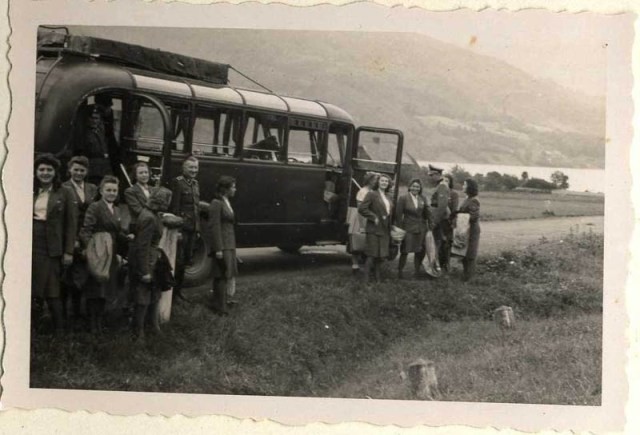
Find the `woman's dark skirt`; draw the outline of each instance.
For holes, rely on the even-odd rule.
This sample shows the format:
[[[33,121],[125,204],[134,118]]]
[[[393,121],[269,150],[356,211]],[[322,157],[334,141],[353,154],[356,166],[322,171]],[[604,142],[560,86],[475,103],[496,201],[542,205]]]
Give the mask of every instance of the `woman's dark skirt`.
[[[61,257],[50,257],[48,251],[47,242],[46,221],[33,220],[33,227],[32,260],[32,296],[39,298],[59,298],[61,294],[60,288],[61,274]]]
[[[223,259],[217,259],[214,254],[212,258],[213,268],[213,278],[230,278],[238,276],[237,262],[236,253],[235,249],[231,250],[222,250],[223,255]]]
[[[390,236],[388,232],[383,235],[378,235],[371,233],[366,233],[366,239],[365,256],[373,258],[389,258],[389,252]]]
[[[407,232],[403,241],[401,245],[401,253],[404,254],[415,253],[419,253],[424,251],[425,238],[426,233],[421,231],[417,233],[411,233]]]

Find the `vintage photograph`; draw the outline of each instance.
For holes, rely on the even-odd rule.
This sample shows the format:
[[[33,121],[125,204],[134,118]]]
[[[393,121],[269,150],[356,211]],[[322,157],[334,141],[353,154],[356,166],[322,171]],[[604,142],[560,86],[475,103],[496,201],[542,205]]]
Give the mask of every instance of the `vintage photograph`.
[[[146,399],[163,404],[162,413],[237,415],[241,401],[257,409],[261,398],[276,400],[262,415],[271,416],[294,398],[321,399],[342,418],[315,417],[316,421],[372,420],[365,413],[396,405],[412,416],[428,415],[421,406],[497,406],[529,406],[535,415],[611,410],[615,399],[627,394],[612,377],[612,357],[623,334],[622,288],[611,285],[613,274],[622,280],[629,233],[625,230],[629,169],[623,163],[631,140],[619,131],[627,113],[614,104],[624,96],[622,51],[614,25],[633,21],[595,13],[561,14],[544,11],[376,11],[347,26],[332,10],[317,8],[317,22],[302,27],[313,11],[297,9],[278,26],[272,18],[252,27],[233,18],[239,9],[222,9],[219,20],[206,25],[206,13],[190,22],[132,14],[139,18],[97,20],[100,5],[92,5],[86,19],[64,19],[63,13],[44,16],[19,29],[11,74],[26,84],[13,87],[12,101],[25,101],[12,114],[9,150],[8,229],[9,246],[22,245],[21,256],[6,256],[8,316],[23,319],[12,333],[24,347],[14,353],[5,368],[24,382],[3,384],[43,406],[120,412],[126,400],[139,412],[149,412]],[[365,412],[348,417],[351,405]]]
[[[393,33],[98,27],[51,25],[38,28],[35,126],[30,387],[223,394],[600,405],[601,393],[605,112],[605,49],[595,36],[590,71],[572,74],[551,59],[523,70],[503,58],[475,53],[473,37],[464,49],[423,33]],[[586,41],[571,27],[565,30],[567,51],[556,56],[580,56],[567,48]]]

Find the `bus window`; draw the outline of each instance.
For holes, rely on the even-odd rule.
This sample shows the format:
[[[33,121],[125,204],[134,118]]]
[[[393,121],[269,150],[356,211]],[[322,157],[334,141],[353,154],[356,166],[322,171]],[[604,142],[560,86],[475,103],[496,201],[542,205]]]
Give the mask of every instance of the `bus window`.
[[[137,119],[135,124],[133,136],[135,149],[142,150],[162,152],[164,135],[164,127],[162,117],[160,111],[148,102],[141,102]]]
[[[172,148],[174,151],[185,152],[185,133],[188,129],[190,124],[190,113],[189,106],[185,104],[165,103],[166,108],[170,115],[173,127]]]
[[[248,113],[245,125],[243,156],[246,159],[254,159],[270,161],[284,161],[283,144],[284,131],[286,123],[286,118],[276,115],[252,113]]]
[[[349,132],[349,128],[334,124],[330,127],[328,139],[326,164],[331,167],[342,168],[344,165],[345,155]]]
[[[311,121],[292,119],[290,122],[290,126],[288,138],[288,160],[295,163],[318,164],[322,164],[325,156],[324,154],[326,138],[326,123]]]
[[[235,156],[238,145],[238,133],[240,125],[241,114],[240,110],[199,108],[196,109],[196,116],[193,129],[192,140],[192,153],[195,155],[210,155],[222,157],[231,157]]]

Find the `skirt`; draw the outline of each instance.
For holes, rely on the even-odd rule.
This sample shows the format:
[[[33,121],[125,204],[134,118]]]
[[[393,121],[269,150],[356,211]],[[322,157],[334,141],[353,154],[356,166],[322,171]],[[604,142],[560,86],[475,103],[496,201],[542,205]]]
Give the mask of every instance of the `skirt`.
[[[96,278],[89,274],[85,287],[85,295],[87,299],[106,299],[113,302],[118,296],[119,291],[118,280],[118,264],[117,257],[114,252],[109,270],[109,279],[105,282],[99,282]]]
[[[401,254],[415,253],[419,253],[424,251],[425,234],[424,232],[415,233],[411,233],[407,232],[403,241],[401,245]]]
[[[388,233],[380,236],[372,233],[366,233],[366,239],[365,256],[373,258],[389,258],[389,251],[390,237]]]
[[[32,259],[32,297],[43,298],[59,298],[61,294],[60,287],[61,277],[61,257],[52,257],[48,256],[46,225],[45,221],[33,220]]]
[[[218,279],[223,278],[227,279],[238,276],[236,253],[235,248],[230,250],[222,250],[223,258],[219,259],[215,258],[215,254],[212,258],[213,270],[213,277]]]
[[[134,288],[133,297],[133,302],[138,305],[148,305],[156,303],[160,300],[161,293],[153,283],[145,283],[138,280],[133,287]]]

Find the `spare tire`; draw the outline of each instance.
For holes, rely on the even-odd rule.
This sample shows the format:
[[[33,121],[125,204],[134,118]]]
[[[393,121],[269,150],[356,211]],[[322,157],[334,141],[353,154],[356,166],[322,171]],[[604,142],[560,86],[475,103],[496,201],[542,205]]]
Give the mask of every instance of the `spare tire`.
[[[207,243],[203,237],[199,237],[195,243],[194,252],[191,266],[187,267],[185,271],[184,284],[185,287],[193,287],[205,284],[211,279],[212,269],[212,261],[208,254],[209,254],[209,248]]]

